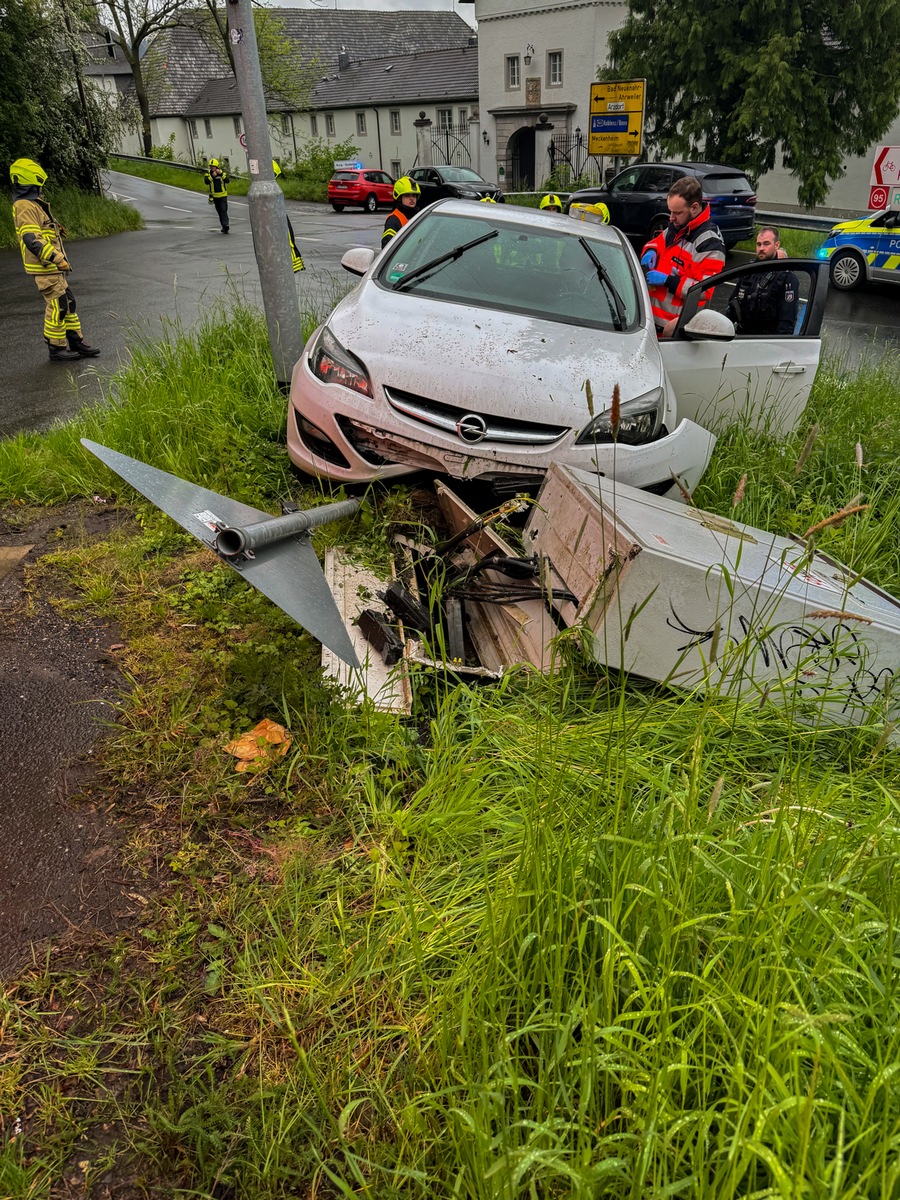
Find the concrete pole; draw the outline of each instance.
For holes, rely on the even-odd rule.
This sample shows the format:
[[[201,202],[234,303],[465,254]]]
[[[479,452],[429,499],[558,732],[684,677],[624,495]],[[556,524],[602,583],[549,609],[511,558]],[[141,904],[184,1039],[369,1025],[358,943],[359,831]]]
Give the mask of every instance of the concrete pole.
[[[251,228],[276,379],[283,390],[289,386],[293,366],[302,354],[304,342],[288,243],[287,220],[283,193],[276,182],[272,165],[273,158],[255,32],[251,0],[228,0],[228,29],[246,135],[250,183],[248,198]]]

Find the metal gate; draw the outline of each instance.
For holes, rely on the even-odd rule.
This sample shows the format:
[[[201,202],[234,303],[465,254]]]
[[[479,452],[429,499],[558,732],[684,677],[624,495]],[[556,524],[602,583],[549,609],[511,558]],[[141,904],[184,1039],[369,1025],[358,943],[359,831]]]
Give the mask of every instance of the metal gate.
[[[450,125],[440,128],[432,127],[431,133],[432,143],[432,162],[441,165],[471,166],[471,158],[469,144],[469,123]]]
[[[594,186],[603,184],[604,161],[602,157],[588,155],[586,140],[581,130],[572,135],[554,134],[548,149],[550,173],[557,187],[563,188],[570,187],[576,183],[580,186]]]

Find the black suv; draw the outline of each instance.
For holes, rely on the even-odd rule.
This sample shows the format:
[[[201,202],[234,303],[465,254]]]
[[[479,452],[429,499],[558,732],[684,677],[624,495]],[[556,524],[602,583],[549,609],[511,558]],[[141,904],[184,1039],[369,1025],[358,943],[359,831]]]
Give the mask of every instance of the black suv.
[[[664,163],[634,164],[617,175],[604,187],[586,188],[573,193],[566,202],[566,211],[573,202],[594,203],[603,202],[609,207],[611,223],[628,236],[643,241],[655,236],[668,222],[667,196],[670,187],[680,177],[691,174],[699,180],[711,210],[711,217],[719,228],[727,248],[731,249],[740,241],[752,237],[754,232],[756,195],[746,175],[738,169],[710,163]]]
[[[421,186],[421,199],[423,207],[443,198],[463,198],[479,200],[486,196],[490,196],[497,202],[504,202],[504,195],[496,185],[486,181],[475,171],[469,167],[450,165],[439,165],[435,166],[414,168],[408,172],[410,178],[416,181]]]

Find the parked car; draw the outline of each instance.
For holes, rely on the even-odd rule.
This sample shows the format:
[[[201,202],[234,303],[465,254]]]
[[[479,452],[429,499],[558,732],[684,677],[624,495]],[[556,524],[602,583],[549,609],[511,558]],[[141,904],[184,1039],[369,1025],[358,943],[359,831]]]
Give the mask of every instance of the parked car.
[[[500,203],[504,202],[504,196],[500,188],[495,184],[488,182],[470,167],[447,165],[436,166],[415,168],[409,171],[409,177],[418,182],[421,188],[422,204],[429,205],[440,199],[447,198],[480,199],[488,196]]]
[[[349,206],[361,206],[368,212],[375,212],[379,205],[392,205],[394,201],[393,192],[394,179],[388,174],[380,169],[337,169],[329,181],[327,194],[329,202],[337,213]]]
[[[673,485],[672,472],[691,488],[701,478],[716,438],[707,430],[736,421],[766,422],[783,434],[797,426],[815,375],[821,346],[818,335],[828,286],[826,264],[812,260],[747,263],[690,289],[673,340],[658,342],[645,281],[635,252],[621,231],[519,207],[443,200],[418,215],[379,253],[363,247],[346,251],[341,265],[362,279],[314,333],[294,369],[288,407],[288,452],[293,463],[303,471],[340,482],[367,482],[424,470],[490,482],[500,489],[535,486],[552,461],[595,471],[662,494]],[[724,312],[738,277],[788,266],[798,275],[805,314],[794,335],[740,336]],[[611,403],[616,385],[621,406],[617,429],[612,428]]]
[[[606,186],[582,189],[571,194],[566,202],[566,212],[572,203],[605,203],[610,210],[611,222],[630,237],[644,241],[654,236],[668,224],[667,196],[672,183],[686,175],[692,175],[700,181],[714,221],[718,226],[728,249],[754,234],[756,194],[746,175],[738,169],[711,163],[676,162],[632,165],[617,175]]]
[[[829,263],[831,283],[840,290],[853,290],[867,280],[900,283],[900,210],[885,209],[858,220],[842,222],[834,226],[830,234],[815,254]]]

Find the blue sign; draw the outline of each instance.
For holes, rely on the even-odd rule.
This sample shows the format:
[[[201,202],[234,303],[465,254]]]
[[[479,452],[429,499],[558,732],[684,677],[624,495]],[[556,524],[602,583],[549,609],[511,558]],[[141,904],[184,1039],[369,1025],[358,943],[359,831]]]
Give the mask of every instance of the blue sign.
[[[591,133],[595,134],[610,133],[616,133],[623,134],[628,133],[629,121],[629,113],[611,116],[597,115],[591,115]]]

